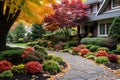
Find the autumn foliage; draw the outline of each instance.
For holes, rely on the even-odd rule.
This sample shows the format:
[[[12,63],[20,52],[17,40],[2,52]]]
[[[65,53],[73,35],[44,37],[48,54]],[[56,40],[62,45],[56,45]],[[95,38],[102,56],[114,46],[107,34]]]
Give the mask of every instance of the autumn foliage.
[[[12,66],[12,63],[8,61],[4,60],[3,60],[1,61],[0,62],[0,72],[7,70],[10,70]]]
[[[26,71],[30,73],[37,73],[42,72],[42,65],[37,61],[34,61],[26,63]]]
[[[96,54],[97,57],[102,56],[106,56],[107,58],[108,55],[106,51],[98,51]]]
[[[44,22],[47,23],[46,28],[48,30],[54,30],[49,27],[54,27],[55,29],[59,27],[61,28],[62,27],[72,27],[82,23],[84,19],[85,20],[86,19],[88,15],[87,16],[86,10],[89,6],[88,5],[84,5],[81,0],[70,0],[72,1],[66,0],[62,0],[61,3],[62,4],[52,5],[52,6],[54,10],[54,14],[50,15],[46,15],[45,19],[44,17]],[[79,23],[76,23],[76,20],[79,20]]]

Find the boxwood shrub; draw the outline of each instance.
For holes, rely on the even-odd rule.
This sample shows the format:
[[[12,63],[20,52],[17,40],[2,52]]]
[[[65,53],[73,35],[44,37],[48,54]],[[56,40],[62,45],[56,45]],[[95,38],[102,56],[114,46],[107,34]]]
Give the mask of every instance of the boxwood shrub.
[[[107,38],[82,38],[81,40],[81,44],[87,44],[85,45],[90,44],[101,46],[106,46],[105,43],[105,39]]]
[[[100,48],[100,46],[92,45],[94,46],[90,47],[90,51],[93,52],[97,51],[98,48]]]

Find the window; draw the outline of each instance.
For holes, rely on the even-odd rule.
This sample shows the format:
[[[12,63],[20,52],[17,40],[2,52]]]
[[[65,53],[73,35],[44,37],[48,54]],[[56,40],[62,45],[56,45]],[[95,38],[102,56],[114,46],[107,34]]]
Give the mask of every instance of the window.
[[[109,26],[110,28],[111,23],[102,23],[104,24],[99,24],[98,29],[98,36],[108,36]]]
[[[120,6],[120,0],[112,0],[112,6],[113,8],[118,7]]]
[[[91,13],[96,13],[97,11],[97,4],[93,5],[91,7]]]

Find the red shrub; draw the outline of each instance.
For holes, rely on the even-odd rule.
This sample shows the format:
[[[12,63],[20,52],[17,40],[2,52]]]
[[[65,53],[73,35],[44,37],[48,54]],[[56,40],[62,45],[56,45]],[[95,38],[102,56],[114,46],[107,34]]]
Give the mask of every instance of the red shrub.
[[[3,60],[1,61],[0,62],[0,72],[7,70],[10,70],[12,66],[12,65],[9,61]]]
[[[22,58],[24,58],[28,55],[27,54],[31,53],[34,54],[35,50],[34,48],[28,47],[30,48],[26,48],[22,54]]]
[[[90,51],[87,49],[83,49],[80,51],[82,56],[83,55],[84,55],[88,53]]]
[[[30,73],[38,73],[42,71],[42,65],[37,61],[34,61],[26,63],[26,71]]]
[[[107,52],[105,51],[98,51],[96,55],[97,57],[102,56],[108,56]]]
[[[78,46],[80,49],[86,49],[87,47],[88,46],[82,44]]]
[[[117,60],[117,55],[115,54],[109,54],[108,57],[109,60],[112,61],[116,62]]]
[[[74,51],[72,52],[80,52],[82,50],[78,47],[74,47],[72,50]]]
[[[62,45],[58,45],[58,44],[54,46],[54,49],[57,50],[62,50]]]

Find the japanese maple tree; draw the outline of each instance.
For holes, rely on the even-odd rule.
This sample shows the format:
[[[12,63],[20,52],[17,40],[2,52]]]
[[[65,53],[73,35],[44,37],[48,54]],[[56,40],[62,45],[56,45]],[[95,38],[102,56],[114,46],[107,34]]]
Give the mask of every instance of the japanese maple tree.
[[[46,22],[48,27],[50,24],[52,28],[53,26],[51,25],[57,24],[56,26],[60,28],[66,27],[66,28],[78,26],[78,35],[77,33],[78,37],[80,35],[80,31],[79,27],[81,27],[78,25],[82,25],[85,21],[86,19],[87,21],[88,16],[86,10],[89,6],[88,5],[84,5],[81,0],[62,0],[60,4],[54,5],[53,6],[54,12],[54,16],[53,14],[51,15],[46,15],[45,19],[44,20],[45,24]]]
[[[0,51],[2,51],[6,49],[6,41],[7,35],[12,25],[16,20],[20,14],[21,12],[22,11],[30,15],[29,17],[27,16],[28,19],[26,20],[32,20],[34,18],[30,18],[31,16],[35,16],[33,17],[35,18],[34,21],[37,20],[37,22],[43,21],[40,19],[44,19],[41,17],[45,17],[43,16],[47,13],[45,12],[49,13],[47,12],[51,10],[47,10],[47,8],[50,9],[47,7],[45,7],[45,4],[55,3],[55,0],[0,0]],[[26,18],[25,16],[24,19],[27,19]],[[37,19],[38,17],[39,19],[39,20]],[[40,15],[42,16],[37,16]],[[39,13],[38,11],[39,9]]]

